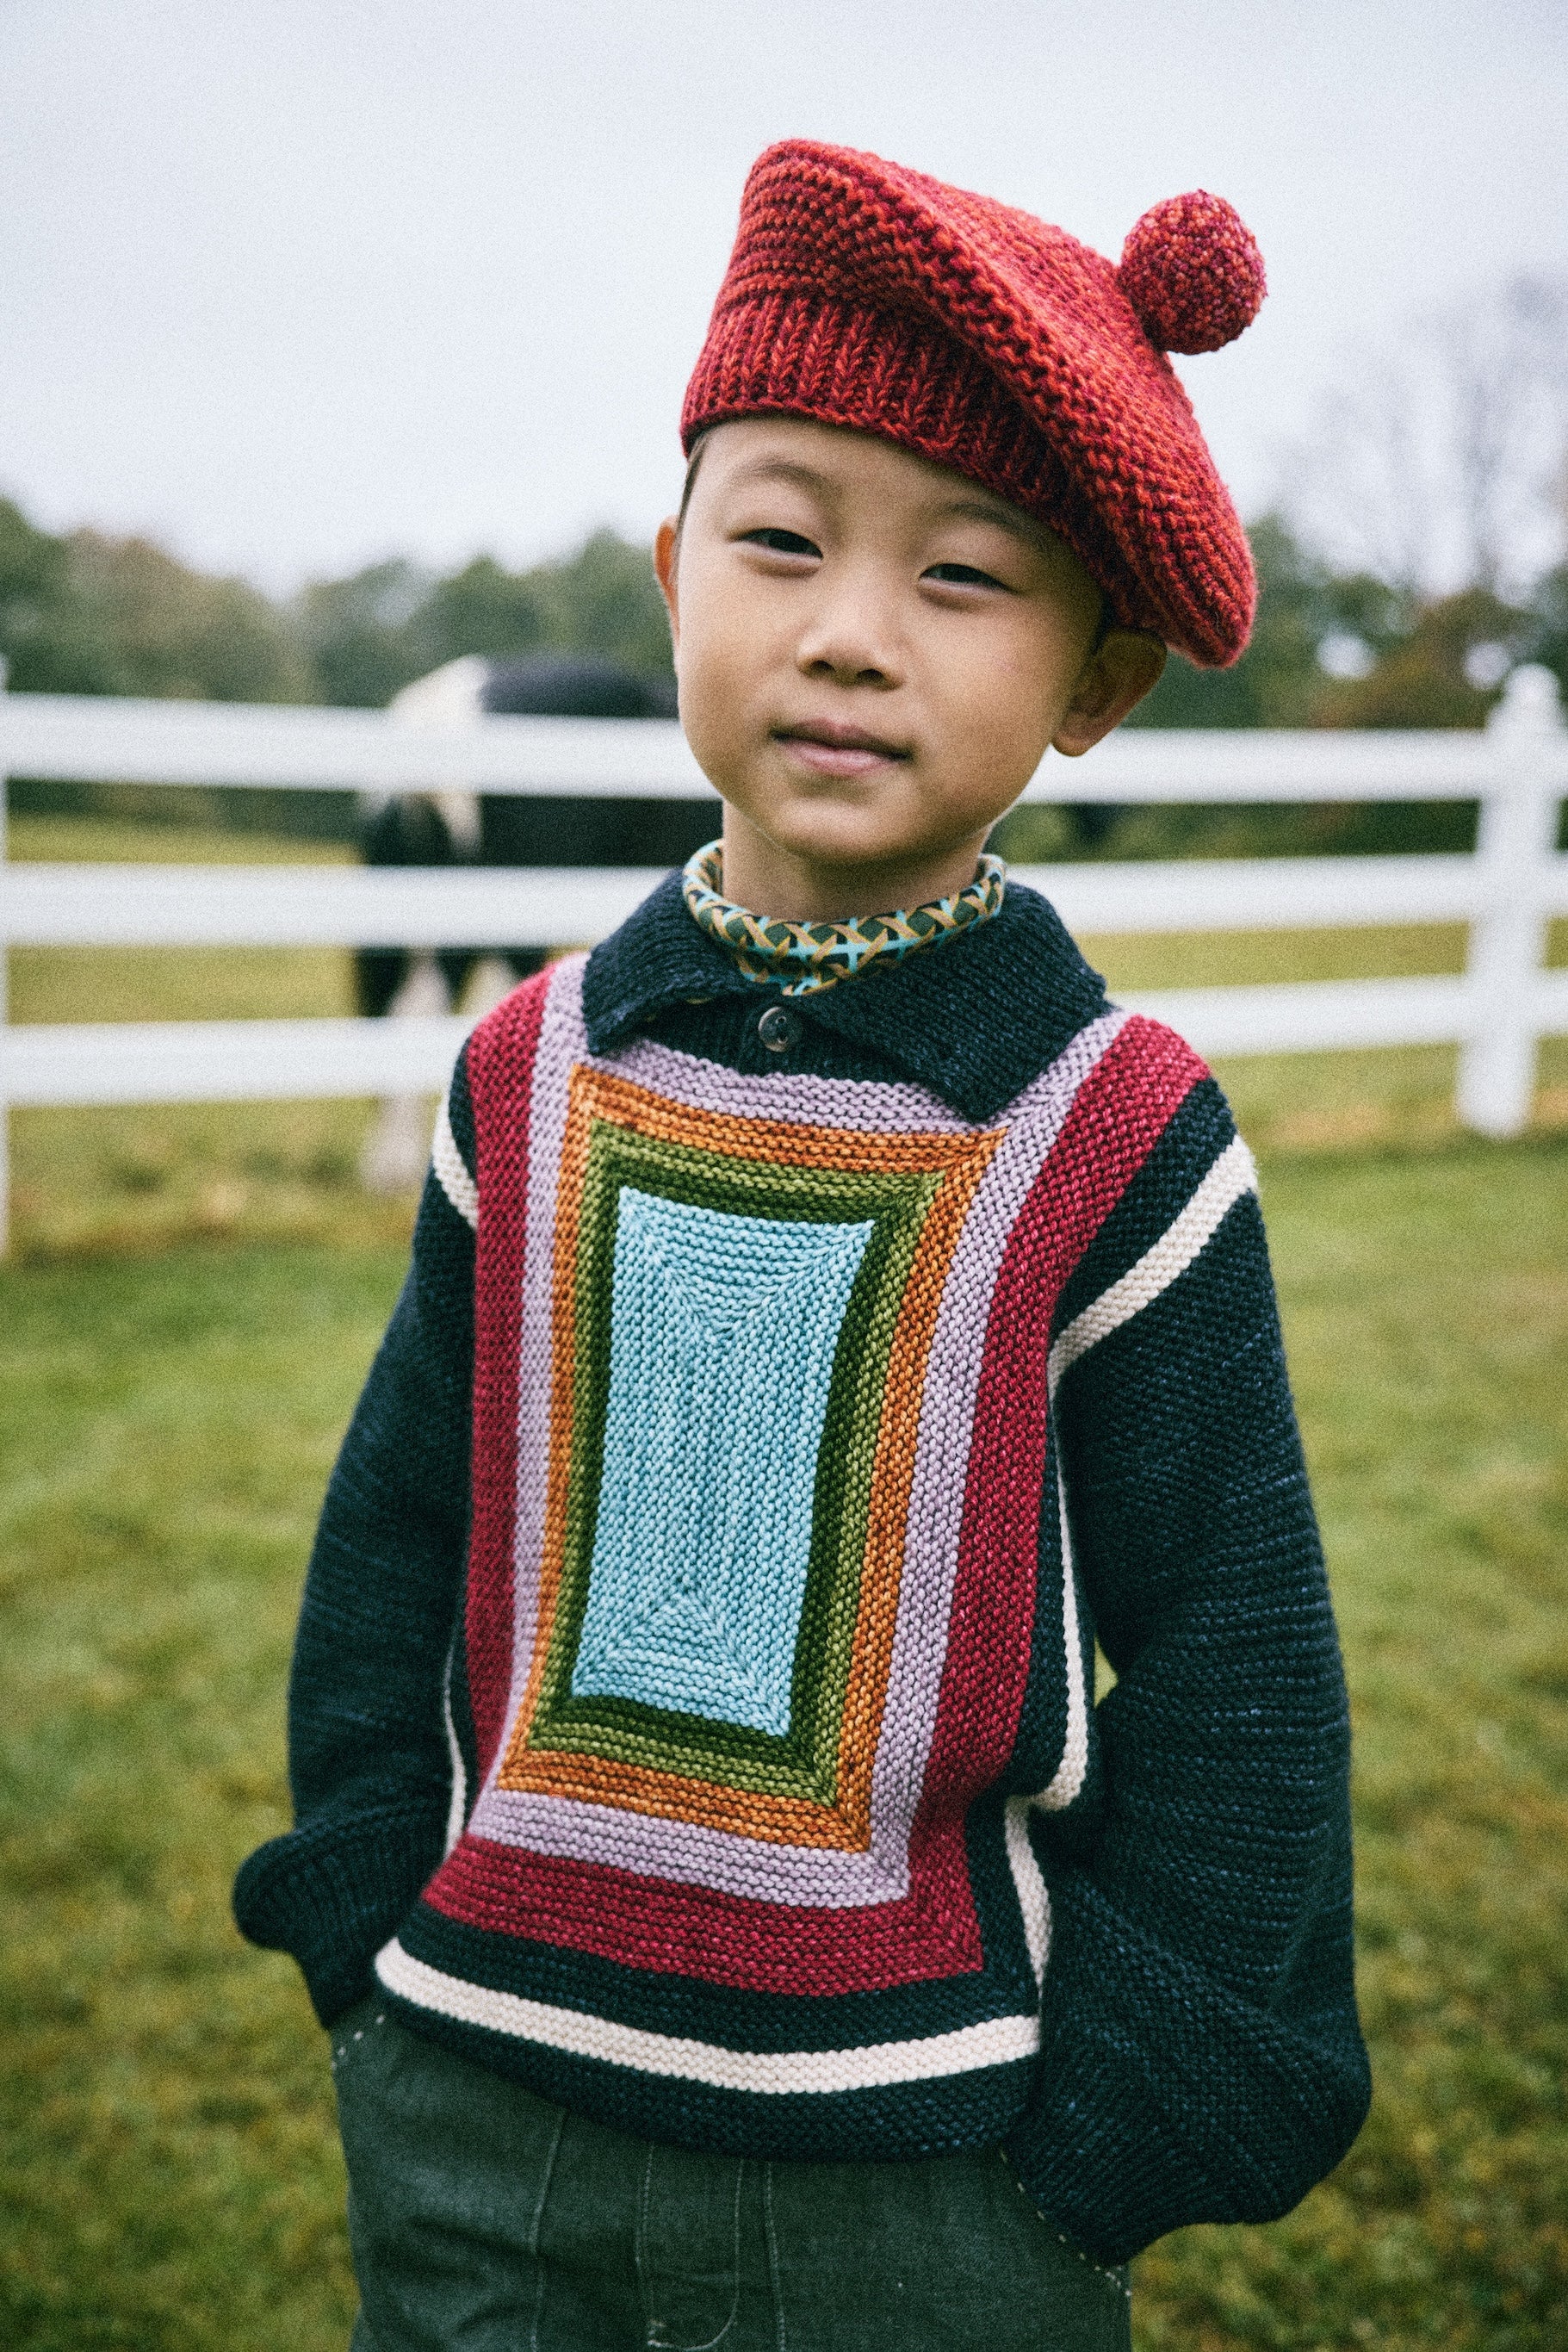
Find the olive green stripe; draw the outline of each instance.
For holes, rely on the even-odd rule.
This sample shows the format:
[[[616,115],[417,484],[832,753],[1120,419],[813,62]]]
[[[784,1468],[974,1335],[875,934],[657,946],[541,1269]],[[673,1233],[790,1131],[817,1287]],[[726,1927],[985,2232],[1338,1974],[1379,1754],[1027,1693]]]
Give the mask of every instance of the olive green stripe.
[[[573,1432],[560,1591],[529,1749],[595,1755],[764,1793],[829,1803],[835,1793],[840,1727],[851,1668],[875,1448],[894,1330],[923,1223],[941,1181],[941,1171],[918,1174],[803,1170],[717,1155],[598,1120],[591,1127],[579,1234]],[[587,1602],[609,1390],[614,1242],[621,1186],[627,1181],[672,1201],[751,1215],[826,1223],[873,1221],[874,1229],[852,1295],[835,1360],[819,1460],[811,1552],[793,1675],[791,1732],[783,1738],[614,1696],[572,1696],[570,1685]]]
[[[580,1318],[585,1344],[580,1351],[580,1390],[584,1410],[574,1455],[586,1475],[571,1480],[577,1495],[596,1495],[601,1465],[604,1400],[608,1386],[608,1323],[605,1286],[588,1286],[601,1255],[612,1263],[613,1223],[621,1182],[629,1177],[670,1197],[767,1216],[810,1206],[822,1221],[842,1222],[864,1216],[912,1185],[932,1190],[930,1179],[806,1171],[807,1183],[767,1162],[740,1162],[628,1132],[602,1121],[591,1147],[591,1184],[585,1187],[585,1225],[591,1219],[594,1244],[582,1252],[584,1309],[593,1302],[601,1311]],[[614,1718],[633,1708],[632,1721],[665,1735],[655,1743],[639,1740],[641,1753],[674,1769],[683,1755],[696,1768],[727,1779],[750,1750],[769,1783],[776,1782],[784,1743],[740,1726],[723,1726],[703,1718],[677,1717],[621,1699],[573,1699],[570,1681],[585,1602],[593,1539],[579,1511],[571,1519],[570,1553],[539,1713],[540,1745],[569,1734],[560,1717],[568,1709],[580,1732],[573,1748],[587,1748],[582,1717],[599,1717],[603,1728],[592,1749],[620,1752],[625,1735]],[[706,1727],[696,1742],[666,1734],[676,1726]],[[864,1549],[862,1529],[853,1565]]]
[[[852,1297],[835,1360],[818,1468],[811,1550],[792,1679],[791,1732],[781,1738],[744,1727],[655,1708],[618,1696],[571,1696],[569,1668],[563,1668],[560,1695],[540,1707],[532,1748],[581,1753],[601,1753],[696,1778],[827,1803],[836,1791],[840,1729],[852,1665],[878,1432],[891,1342],[921,1226],[940,1177],[914,1178],[915,1199],[878,1220]]]

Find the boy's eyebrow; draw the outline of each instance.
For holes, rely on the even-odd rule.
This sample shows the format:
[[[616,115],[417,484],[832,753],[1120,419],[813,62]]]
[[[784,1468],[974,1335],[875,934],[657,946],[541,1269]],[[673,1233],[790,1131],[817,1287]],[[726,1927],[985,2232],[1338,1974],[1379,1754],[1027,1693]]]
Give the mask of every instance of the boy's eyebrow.
[[[737,466],[731,478],[735,481],[782,480],[816,492],[831,495],[834,488],[830,477],[804,463],[776,457],[761,457]]]
[[[971,520],[989,524],[1005,531],[1036,553],[1048,535],[1030,516],[1001,502],[980,498],[959,498],[945,502],[939,511],[942,519]]]

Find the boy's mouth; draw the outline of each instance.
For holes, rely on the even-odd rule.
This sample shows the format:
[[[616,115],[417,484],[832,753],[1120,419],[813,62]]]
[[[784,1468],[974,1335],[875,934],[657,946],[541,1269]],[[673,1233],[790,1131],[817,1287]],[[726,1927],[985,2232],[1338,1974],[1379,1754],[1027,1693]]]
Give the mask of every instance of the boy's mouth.
[[[862,729],[824,720],[802,722],[772,730],[773,740],[789,747],[800,762],[821,773],[842,776],[861,775],[883,763],[908,760],[910,751]]]

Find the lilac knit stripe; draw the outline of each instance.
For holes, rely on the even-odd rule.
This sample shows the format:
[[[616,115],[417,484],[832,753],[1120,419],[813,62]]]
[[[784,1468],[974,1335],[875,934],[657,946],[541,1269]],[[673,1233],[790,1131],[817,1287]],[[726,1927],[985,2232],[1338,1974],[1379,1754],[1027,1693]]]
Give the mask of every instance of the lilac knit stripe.
[[[515,1607],[511,1683],[504,1734],[487,1777],[486,1790],[495,1784],[527,1683],[537,1621],[538,1566],[548,1492],[551,1355],[551,1300],[558,1189],[571,1066],[583,1049],[580,959],[558,964],[546,1003],[536,1052],[530,1112],[529,1152],[518,1371],[518,1443],[514,1551]]]
[[[994,1293],[1004,1254],[1022,1206],[1065,1122],[1078,1091],[1125,1022],[1126,1014],[1114,1010],[1082,1030],[1060,1056],[1007,1108],[1007,1133],[976,1192],[945,1287],[925,1382],[920,1430],[906,1523],[905,1550],[891,1675],[873,1776],[873,1852],[885,1851],[884,1841],[906,1836],[922,1792],[945,1660],[976,1406]]]
[[[470,1834],[560,1859],[593,1862],[744,1897],[812,1909],[856,1908],[901,1899],[908,1891],[907,1855],[899,1852],[888,1862],[876,1851],[855,1853],[779,1844],[580,1800],[490,1789],[469,1822]]]
[[[632,1080],[653,1091],[716,1113],[873,1132],[978,1133],[996,1129],[997,1119],[977,1125],[959,1118],[928,1092],[915,1086],[787,1074],[748,1076],[642,1037],[612,1057],[593,1059],[592,1066]]]

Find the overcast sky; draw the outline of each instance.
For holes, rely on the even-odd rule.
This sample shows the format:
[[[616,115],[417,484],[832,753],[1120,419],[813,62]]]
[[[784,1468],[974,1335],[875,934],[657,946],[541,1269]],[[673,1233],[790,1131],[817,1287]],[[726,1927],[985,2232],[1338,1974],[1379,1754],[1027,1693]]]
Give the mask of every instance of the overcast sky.
[[[729,246],[746,166],[769,139],[800,133],[862,146],[1037,211],[1111,254],[1147,205],[1198,184],[1231,198],[1265,250],[1271,292],[1259,323],[1230,351],[1182,364],[1200,416],[1245,510],[1264,502],[1316,393],[1406,319],[1521,269],[1568,269],[1568,5],[1562,0],[0,0],[0,487],[42,523],[146,530],[200,564],[247,572],[277,589],[395,551],[447,563],[484,547],[514,562],[564,549],[599,521],[646,536],[679,485],[678,404]]]

